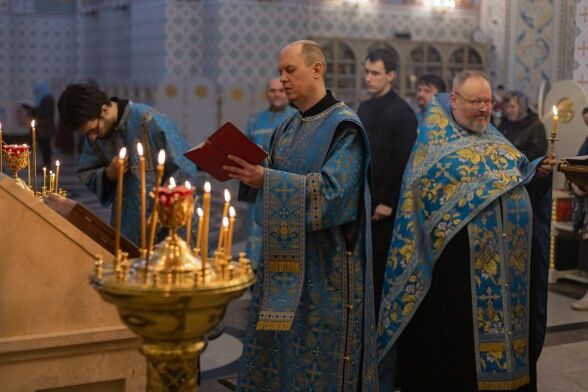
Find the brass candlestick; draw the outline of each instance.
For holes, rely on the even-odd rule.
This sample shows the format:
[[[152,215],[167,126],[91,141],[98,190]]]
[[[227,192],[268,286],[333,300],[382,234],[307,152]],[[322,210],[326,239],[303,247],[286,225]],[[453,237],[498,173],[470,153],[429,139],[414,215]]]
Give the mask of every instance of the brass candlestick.
[[[157,246],[148,260],[122,258],[118,270],[114,268],[115,260],[105,264],[101,259],[96,261],[94,275],[91,279],[91,283],[105,301],[115,304],[124,323],[142,339],[141,353],[147,358],[147,391],[197,391],[198,358],[207,345],[205,337],[223,318],[228,303],[241,295],[255,280],[250,263],[242,254],[238,262],[226,261],[219,266],[215,263],[207,264],[199,255],[192,252],[185,242],[175,231],[187,224],[188,218],[193,212],[192,190],[185,187],[161,187],[156,190],[157,215],[162,225],[169,229],[169,236]]]

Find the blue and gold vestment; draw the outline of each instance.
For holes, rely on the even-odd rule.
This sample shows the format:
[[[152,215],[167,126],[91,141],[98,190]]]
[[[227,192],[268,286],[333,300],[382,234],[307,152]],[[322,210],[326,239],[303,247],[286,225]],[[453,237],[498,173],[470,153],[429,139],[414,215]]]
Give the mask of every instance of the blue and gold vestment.
[[[147,191],[154,187],[158,153],[161,148],[167,152],[163,180],[173,176],[178,184],[182,184],[186,179],[194,185],[196,172],[196,166],[183,156],[188,147],[177,126],[166,116],[146,105],[129,101],[114,131],[106,139],[97,139],[93,142],[86,138],[78,165],[77,173],[83,183],[98,196],[100,203],[104,206],[108,206],[115,200],[116,184],[105,177],[104,171],[122,147],[126,147],[129,158],[129,171],[124,175],[121,232],[123,236],[139,245],[141,240],[140,218],[140,184],[139,159],[136,149],[137,142],[141,142],[144,148]],[[152,199],[148,197],[146,210],[149,216],[152,206]],[[114,222],[115,209],[111,210],[111,222]]]
[[[370,201],[367,173],[369,162],[369,143],[357,116],[344,103],[337,103],[315,116],[303,117],[299,112],[277,129],[272,142],[270,167],[265,170],[263,191],[258,192],[255,207],[256,221],[264,226],[263,254],[258,271],[258,283],[254,290],[238,385],[239,391],[340,391],[357,390],[376,391],[375,344],[370,231],[365,219],[370,217]]]
[[[274,111],[267,109],[252,116],[247,125],[245,133],[253,142],[261,146],[264,150],[269,151],[270,143],[274,130],[288,118],[297,112],[292,106],[289,105],[281,111]],[[257,269],[261,253],[262,238],[263,228],[255,222],[254,215],[254,209],[251,205],[248,211],[247,226],[247,239],[246,254],[251,261],[254,269]]]
[[[447,94],[438,94],[429,105],[408,165],[405,173],[388,260],[378,326],[378,352],[380,361],[388,354],[424,299],[431,284],[434,266],[446,246],[459,231],[466,227],[469,240],[470,269],[475,365],[478,390],[498,390],[515,389],[529,382],[529,281],[532,226],[532,213],[528,195],[523,185],[531,180],[540,159],[529,164],[524,155],[514,147],[491,125],[483,133],[474,133],[463,128],[453,120]],[[455,328],[472,328],[471,325],[456,325]]]

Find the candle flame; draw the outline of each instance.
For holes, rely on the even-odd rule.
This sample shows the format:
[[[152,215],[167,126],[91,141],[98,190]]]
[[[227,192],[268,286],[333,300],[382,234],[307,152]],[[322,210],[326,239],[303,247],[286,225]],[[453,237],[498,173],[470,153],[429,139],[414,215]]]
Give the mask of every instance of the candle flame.
[[[2,124],[0,121],[0,133],[2,130]]]
[[[51,169],[50,171],[50,175],[54,174],[53,173]]]
[[[210,193],[211,191],[211,184],[209,182],[205,182],[204,186],[204,190],[206,193]]]
[[[554,105],[553,108],[553,115],[556,116],[558,115],[557,107]]]
[[[46,172],[46,167],[43,167],[43,171]]]
[[[35,128],[35,120],[32,120],[31,123],[31,128]]]
[[[57,159],[55,163],[56,167],[59,167],[60,165],[59,159],[58,161]]]
[[[226,201],[227,203],[231,201],[231,196],[229,191],[227,190],[229,189],[225,189],[224,192],[225,203]]]
[[[126,147],[125,147],[121,148],[121,149],[119,153],[119,159],[123,160],[125,158],[126,154]]]
[[[176,182],[174,178],[172,177],[170,177],[169,182],[169,187],[170,189],[176,187]]]
[[[224,228],[228,228],[229,224],[229,221],[227,217],[224,217],[223,220],[223,226]]]
[[[191,189],[192,188],[190,183],[189,181],[185,181],[185,186],[187,189]]]
[[[23,144],[24,147],[28,147],[27,144]]]
[[[197,209],[197,213],[199,217],[203,217],[204,214],[202,208],[198,207]]]
[[[142,157],[144,153],[142,144],[139,141],[137,144],[137,151],[139,156]]]
[[[234,217],[236,216],[236,212],[233,206],[230,206],[229,211],[229,213],[230,217]]]
[[[165,157],[166,159],[165,153],[165,149],[164,151],[163,149],[159,151],[158,158],[158,163],[159,165],[163,165],[165,162]]]

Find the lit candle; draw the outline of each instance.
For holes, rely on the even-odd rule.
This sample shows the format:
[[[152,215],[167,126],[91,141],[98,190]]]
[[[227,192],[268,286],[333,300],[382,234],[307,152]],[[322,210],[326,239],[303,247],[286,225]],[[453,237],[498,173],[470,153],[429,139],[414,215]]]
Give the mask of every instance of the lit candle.
[[[151,216],[150,226],[149,231],[149,245],[147,251],[147,256],[148,258],[153,248],[155,237],[155,231],[157,219],[158,197],[154,198],[153,208]],[[164,170],[165,156],[165,150],[159,150],[158,159],[158,163],[156,172],[155,191],[160,186],[163,175]]]
[[[208,245],[209,223],[210,216],[211,190],[211,186],[209,182],[204,183],[203,206],[203,215],[204,213],[203,222],[203,226],[201,244],[201,250],[202,248],[201,256],[203,263],[203,269],[208,257]]]
[[[56,168],[55,185],[55,192],[58,193],[59,193],[59,186],[58,188],[59,180],[60,164],[59,160],[56,160],[56,164],[55,162]]]
[[[197,213],[199,217],[198,227],[197,238],[196,236],[197,241],[196,248],[199,249],[201,245],[201,240],[203,221],[203,216],[204,214],[202,208],[198,207],[197,209]]]
[[[192,207],[191,213],[188,214],[188,218],[186,226],[186,242],[188,247],[190,247],[191,242],[192,226],[192,221],[193,209]],[[185,187],[188,189],[192,189],[191,185],[189,181],[185,181]]]
[[[224,205],[222,218],[224,221],[224,218],[228,216],[228,214],[231,198],[230,192],[226,188],[224,191],[225,204]],[[223,237],[222,236],[222,225],[219,231],[219,237],[217,247],[217,251],[220,251],[223,246],[222,241]]]
[[[143,148],[142,144],[139,142],[137,145],[137,152],[139,157],[140,185],[140,198],[141,203],[140,205],[141,227],[141,249],[143,252],[146,248],[146,188],[145,165],[145,160]]]
[[[173,176],[171,178],[170,176],[168,188],[171,189],[175,188],[177,186],[175,180]]]
[[[553,158],[555,157],[554,150],[557,133],[558,123],[558,113],[557,108],[554,104],[553,109],[553,116],[552,121],[551,136],[549,140],[550,141],[548,155],[549,157]]]
[[[55,175],[51,170],[50,172],[50,179],[49,192],[53,192],[53,188],[54,184]]]
[[[2,124],[0,121],[0,173],[2,173],[3,166],[3,153],[2,155],[3,147],[3,135],[2,128]]]
[[[228,236],[225,240],[226,243],[225,248],[225,256],[229,261],[232,257],[232,251],[233,235],[235,220],[236,213],[235,208],[231,206],[229,210],[229,217]]]
[[[226,246],[228,239],[229,221],[229,217],[223,217],[222,222],[222,237],[221,242],[225,247],[226,250]],[[219,254],[220,254],[222,259],[222,254],[220,251]],[[225,251],[225,255],[226,257],[226,253]]]
[[[46,191],[46,167],[43,167],[43,191]]]
[[[33,166],[33,191],[36,196],[36,187],[37,183],[36,170],[37,165],[36,164],[36,135],[35,120],[31,121],[32,144]],[[56,188],[57,190],[57,185],[59,173],[59,167],[57,167],[56,184]]]
[[[115,221],[115,258],[117,261],[120,257],[120,238],[122,211],[123,184],[124,170],[124,162],[126,155],[126,147],[122,147],[119,153],[118,160],[117,194],[116,204]]]

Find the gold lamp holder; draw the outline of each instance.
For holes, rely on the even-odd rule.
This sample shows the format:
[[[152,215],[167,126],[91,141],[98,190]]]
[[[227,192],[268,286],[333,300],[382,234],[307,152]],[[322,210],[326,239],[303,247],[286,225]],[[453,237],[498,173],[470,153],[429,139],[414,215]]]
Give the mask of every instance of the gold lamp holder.
[[[127,259],[125,255],[106,264],[98,258],[90,282],[104,300],[117,306],[122,321],[142,339],[141,353],[147,358],[147,391],[197,391],[198,367],[198,358],[207,345],[206,335],[223,319],[228,302],[239,297],[256,280],[249,262],[242,253],[238,261],[212,262],[204,266],[198,250],[191,250],[176,231],[186,224],[194,209],[192,197],[180,197],[168,203],[158,203],[158,220],[169,229],[169,236],[157,245],[149,258]]]
[[[2,152],[3,155],[8,167],[13,170],[13,175],[12,179],[15,181],[18,186],[25,190],[32,192],[27,183],[19,177],[18,172],[24,168],[29,164],[30,156],[30,150],[29,146],[23,145],[3,145]]]

